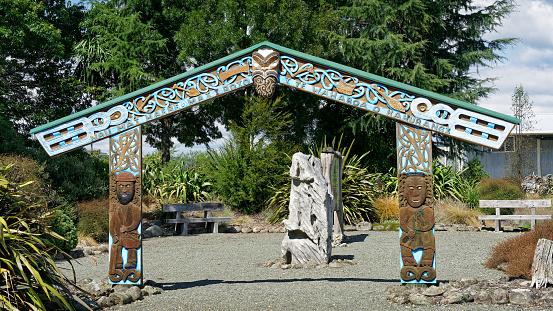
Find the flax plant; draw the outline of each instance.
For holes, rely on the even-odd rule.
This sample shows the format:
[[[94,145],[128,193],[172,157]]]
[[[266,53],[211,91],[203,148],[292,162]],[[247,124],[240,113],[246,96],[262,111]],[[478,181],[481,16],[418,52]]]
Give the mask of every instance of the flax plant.
[[[65,278],[58,269],[50,254],[60,252],[69,257],[47,239],[48,234],[64,241],[64,238],[51,231],[44,225],[46,220],[53,217],[52,210],[48,211],[39,201],[23,192],[21,189],[33,182],[15,183],[6,178],[6,172],[12,167],[10,165],[0,171],[0,300],[0,310],[50,310],[54,309],[73,310],[73,306],[69,303],[62,293]]]

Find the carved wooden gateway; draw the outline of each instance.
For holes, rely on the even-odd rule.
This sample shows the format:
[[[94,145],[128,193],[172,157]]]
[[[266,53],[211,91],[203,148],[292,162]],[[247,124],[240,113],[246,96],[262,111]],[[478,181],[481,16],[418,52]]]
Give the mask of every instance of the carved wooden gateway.
[[[50,156],[58,155],[106,138],[110,138],[110,253],[109,278],[111,283],[142,284],[141,218],[141,147],[140,126],[226,94],[253,85],[260,96],[271,97],[277,85],[287,86],[393,119],[397,122],[397,145],[400,204],[400,241],[401,261],[400,276],[403,283],[436,283],[434,223],[432,195],[432,174],[431,133],[435,132],[494,149],[500,148],[518,120],[477,106],[318,58],[267,42],[264,42],[211,63],[142,89],[31,130]]]

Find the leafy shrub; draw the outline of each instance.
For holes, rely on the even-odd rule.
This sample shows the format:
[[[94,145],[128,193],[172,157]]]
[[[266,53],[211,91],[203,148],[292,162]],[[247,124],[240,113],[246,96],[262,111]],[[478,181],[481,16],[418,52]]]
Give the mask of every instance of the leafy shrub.
[[[294,153],[298,148],[290,143],[283,140],[282,137],[291,121],[291,114],[280,112],[281,104],[281,99],[269,100],[258,97],[247,100],[239,122],[231,124],[231,135],[220,149],[209,151],[209,159],[204,171],[212,181],[213,188],[222,201],[233,209],[249,214],[259,212],[265,207],[265,203],[272,193],[271,187],[281,185],[286,180],[283,173],[291,163],[285,152]]]
[[[483,214],[478,210],[469,208],[466,204],[451,198],[448,198],[440,200],[436,201],[434,205],[435,220],[437,223],[452,224],[462,224],[475,227],[480,227],[480,222],[477,217]]]
[[[522,191],[518,185],[513,183],[506,179],[490,179],[492,178],[482,180],[476,189],[481,200],[515,200],[522,199],[524,195]],[[495,214],[495,208],[481,208],[480,210],[486,214]],[[509,215],[514,213],[514,209],[501,209],[501,214]]]
[[[467,167],[465,168],[461,174],[463,178],[470,181],[474,183],[477,183],[483,179],[489,178],[489,175],[484,170],[484,166],[483,166],[478,158],[473,158],[467,163]]]
[[[78,207],[79,221],[77,227],[78,236],[88,236],[99,242],[107,242],[109,234],[109,199],[106,198],[78,203]]]
[[[493,247],[492,254],[486,263],[486,267],[496,269],[500,268],[511,277],[523,277],[527,279],[531,279],[531,268],[537,243],[540,238],[544,238],[549,240],[553,240],[553,220],[547,220],[542,225],[536,226],[534,230],[526,232],[520,235],[501,242]]]
[[[42,150],[38,151],[34,154],[34,158],[41,163],[43,163],[44,173],[43,179],[61,196],[65,198],[68,202],[75,202],[103,197],[107,196],[109,180],[109,165],[108,159],[97,155],[91,155],[82,149],[80,150],[75,150],[70,153],[61,155],[56,157],[50,157]]]
[[[15,183],[7,178],[10,166],[0,170],[0,243],[0,270],[3,277],[0,281],[0,302],[3,310],[51,310],[56,309],[73,310],[73,308],[62,295],[59,290],[64,288],[64,278],[56,266],[50,254],[61,250],[47,240],[53,236],[61,237],[54,233],[47,233],[46,224],[51,214],[42,202],[42,198],[24,190],[30,183]]]
[[[377,217],[378,215],[379,222],[384,223],[382,222],[393,220],[398,220],[399,212],[399,206],[398,197],[394,196],[385,195],[378,198],[374,199],[374,206]]]
[[[53,238],[52,241],[57,247],[61,249],[68,250],[73,248],[77,245],[78,241],[76,230],[76,228],[71,218],[61,211],[59,210],[54,212],[55,217],[52,221],[50,225],[50,229],[58,234],[66,240],[55,238]]]

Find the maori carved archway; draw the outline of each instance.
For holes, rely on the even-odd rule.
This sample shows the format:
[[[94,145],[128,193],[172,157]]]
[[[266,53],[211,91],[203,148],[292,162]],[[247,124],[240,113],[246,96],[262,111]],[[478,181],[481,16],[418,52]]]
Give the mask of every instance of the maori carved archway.
[[[403,283],[434,283],[436,279],[433,225],[432,198],[427,196],[421,202],[419,188],[424,186],[426,192],[432,188],[431,183],[421,184],[421,180],[431,180],[432,157],[431,152],[431,133],[435,132],[498,150],[519,120],[457,100],[374,75],[270,43],[264,42],[193,70],[36,128],[31,131],[50,156],[58,155],[106,138],[110,140],[110,282],[142,284],[141,216],[134,216],[141,205],[141,145],[140,126],[199,104],[252,85],[261,96],[271,97],[277,85],[283,85],[390,118],[397,121],[398,172],[401,182],[399,192],[405,199],[400,202],[405,221],[400,221],[401,233],[400,244],[402,256],[401,277]],[[128,203],[119,187],[134,186],[133,197]]]

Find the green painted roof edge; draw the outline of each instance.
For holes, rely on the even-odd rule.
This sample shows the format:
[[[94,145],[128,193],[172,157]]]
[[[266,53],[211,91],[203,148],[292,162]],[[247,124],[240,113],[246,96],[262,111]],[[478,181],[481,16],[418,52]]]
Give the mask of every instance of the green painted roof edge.
[[[406,84],[382,77],[350,67],[297,51],[266,41],[265,41],[217,60],[178,75],[108,101],[45,124],[34,128],[30,132],[31,135],[41,131],[92,113],[117,103],[154,90],[165,85],[178,81],[208,69],[222,64],[250,53],[262,47],[266,47],[328,67],[345,72],[349,73],[356,76],[371,80],[410,92],[416,93],[423,96],[447,103],[452,104],[465,109],[484,114],[510,122],[518,124],[521,121],[517,118],[503,114],[468,103]]]
[[[215,67],[239,57],[249,54],[262,47],[267,45],[266,41],[227,56],[178,75],[153,84],[149,86],[121,96],[95,106],[86,109],[37,127],[33,128],[30,132],[30,134],[34,134],[46,129],[56,126],[75,119],[90,114],[119,102],[125,101],[134,97],[154,90],[165,85],[181,80],[201,72],[210,68]]]
[[[487,115],[510,122],[518,124],[521,121],[517,118],[507,115],[456,99],[433,92],[422,89],[406,84],[366,72],[350,67],[314,56],[300,52],[268,42],[263,42],[268,46],[276,50],[328,67],[343,71],[362,78],[368,79],[400,89],[411,92],[443,102],[455,105],[462,108]]]

